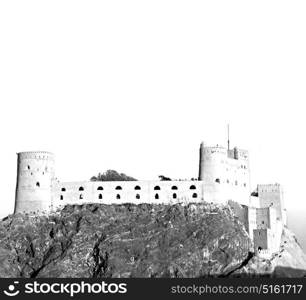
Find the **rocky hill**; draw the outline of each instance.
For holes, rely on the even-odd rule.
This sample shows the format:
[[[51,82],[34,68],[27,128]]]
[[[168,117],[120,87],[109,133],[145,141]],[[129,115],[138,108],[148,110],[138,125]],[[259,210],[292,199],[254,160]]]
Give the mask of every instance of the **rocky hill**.
[[[250,252],[251,242],[244,227],[228,206],[219,206],[206,203],[201,204],[175,205],[156,205],[150,204],[134,205],[130,204],[120,205],[107,205],[95,204],[67,206],[62,210],[48,216],[24,215],[19,214],[7,217],[0,222],[0,277],[162,277],[251,276],[305,276],[306,258],[294,237],[289,231],[285,230],[280,252],[270,260],[260,260]]]

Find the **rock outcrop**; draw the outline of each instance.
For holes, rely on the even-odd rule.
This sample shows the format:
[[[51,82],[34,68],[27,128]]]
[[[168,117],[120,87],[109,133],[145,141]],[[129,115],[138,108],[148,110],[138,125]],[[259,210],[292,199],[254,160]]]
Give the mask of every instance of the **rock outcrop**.
[[[306,269],[306,259],[294,237],[287,229],[285,231],[280,252],[272,260],[260,260],[250,252],[251,242],[243,225],[228,206],[221,206],[205,203],[200,204],[176,205],[133,204],[115,205],[107,205],[95,204],[66,206],[63,210],[47,216],[19,214],[8,216],[0,222],[0,277],[25,277],[29,278],[48,277],[161,277],[254,276],[277,276],[289,269]],[[305,276],[301,270],[298,276]]]

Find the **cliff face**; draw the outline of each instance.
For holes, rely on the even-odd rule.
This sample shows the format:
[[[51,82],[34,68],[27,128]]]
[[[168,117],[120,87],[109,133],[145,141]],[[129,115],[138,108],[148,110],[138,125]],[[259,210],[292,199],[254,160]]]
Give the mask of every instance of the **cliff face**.
[[[271,275],[279,264],[275,259],[268,271],[263,262],[258,263],[249,251],[250,240],[243,226],[228,207],[202,203],[204,204],[174,205],[155,205],[151,204],[133,205],[103,205],[95,204],[76,206],[67,206],[61,211],[49,216],[12,215],[0,221],[0,277],[162,277],[240,276],[263,273]],[[296,252],[299,247],[293,237],[285,243],[294,247],[283,251],[284,265],[288,265],[287,260],[292,258],[284,256],[284,252]],[[306,268],[306,258],[301,256],[301,260],[295,262],[291,267]]]

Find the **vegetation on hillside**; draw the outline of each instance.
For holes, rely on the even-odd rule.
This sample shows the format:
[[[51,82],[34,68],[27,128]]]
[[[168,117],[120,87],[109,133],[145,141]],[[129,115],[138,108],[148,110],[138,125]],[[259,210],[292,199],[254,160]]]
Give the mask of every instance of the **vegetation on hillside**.
[[[136,181],[138,180],[134,178],[123,173],[118,173],[117,171],[113,170],[107,170],[106,172],[102,173],[100,173],[96,176],[91,177],[90,181]]]
[[[159,175],[158,178],[159,176],[160,181],[171,181],[172,179],[163,175]]]

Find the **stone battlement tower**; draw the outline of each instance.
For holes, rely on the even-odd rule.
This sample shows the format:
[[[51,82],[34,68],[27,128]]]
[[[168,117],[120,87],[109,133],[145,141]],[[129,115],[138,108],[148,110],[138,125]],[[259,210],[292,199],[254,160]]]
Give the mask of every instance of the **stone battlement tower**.
[[[17,164],[17,182],[16,186],[15,209],[14,213],[51,211],[51,189],[54,178],[54,156],[52,153],[43,151],[36,151],[34,152],[25,152],[17,153],[18,157]]]
[[[220,146],[207,146],[204,142],[200,144],[199,167],[199,175],[198,180],[203,181],[204,197],[205,202],[224,203],[231,200],[247,205],[249,204],[250,192],[250,181],[249,158],[248,151],[235,148],[231,149]]]

